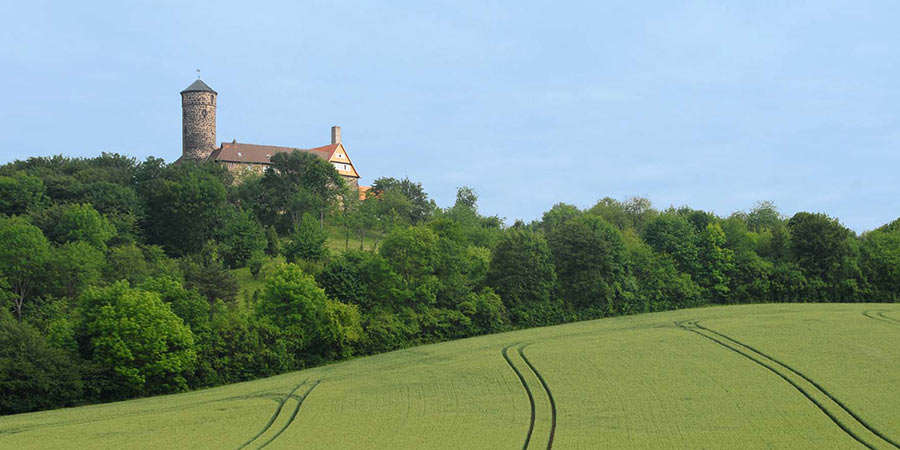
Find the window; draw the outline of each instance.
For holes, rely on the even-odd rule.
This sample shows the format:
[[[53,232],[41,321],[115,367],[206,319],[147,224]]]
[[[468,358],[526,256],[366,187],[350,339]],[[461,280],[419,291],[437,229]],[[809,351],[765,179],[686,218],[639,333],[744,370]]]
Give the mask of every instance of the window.
[[[242,157],[242,154],[243,153],[239,152],[237,153],[238,157]]]

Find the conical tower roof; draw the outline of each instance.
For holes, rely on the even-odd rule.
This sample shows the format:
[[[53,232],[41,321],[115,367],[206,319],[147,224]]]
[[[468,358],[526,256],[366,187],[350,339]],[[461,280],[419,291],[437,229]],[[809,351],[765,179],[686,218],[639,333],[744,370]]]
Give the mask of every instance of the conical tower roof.
[[[183,94],[189,92],[211,92],[217,95],[217,92],[212,89],[199,78],[180,93]]]

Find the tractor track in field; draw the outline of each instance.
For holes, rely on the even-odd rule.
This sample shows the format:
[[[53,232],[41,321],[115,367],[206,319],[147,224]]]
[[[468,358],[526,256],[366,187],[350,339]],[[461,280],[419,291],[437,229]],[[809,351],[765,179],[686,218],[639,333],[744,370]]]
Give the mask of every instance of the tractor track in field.
[[[542,375],[537,370],[524,353],[524,349],[528,346],[528,344],[518,347],[518,352],[527,366],[528,366],[538,379],[547,395],[551,406],[551,427],[548,438],[547,449],[550,450],[552,447],[554,437],[557,424],[557,412],[555,400],[549,387]]]
[[[525,355],[524,350],[529,344],[514,343],[503,348],[501,354],[509,366],[514,372],[525,390],[529,400],[530,408],[530,419],[528,429],[523,446],[523,450],[527,450],[532,441],[537,414],[534,394],[523,373],[522,369],[516,366],[509,354],[509,349],[517,346],[517,352],[529,370],[533,373],[540,383],[549,400],[551,411],[551,425],[547,441],[547,450],[551,449],[555,433],[557,421],[557,415],[556,404],[548,385],[543,377]]]
[[[883,434],[869,424],[819,384],[794,368],[751,346],[741,342],[724,334],[701,325],[695,321],[675,321],[678,327],[696,334],[744,357],[773,373],[788,383],[802,394],[811,402],[845,433],[867,448],[875,450],[882,448],[900,449],[900,443]],[[864,429],[854,431],[849,427],[854,426]],[[792,375],[800,379],[799,383],[791,378]],[[837,416],[842,414],[846,416],[843,421]],[[816,394],[821,397],[826,399],[816,399]]]
[[[137,417],[168,412],[182,411],[187,409],[196,408],[204,405],[246,399],[267,399],[279,403],[283,400],[279,397],[268,393],[260,393],[262,394],[237,395],[218,399],[206,400],[195,403],[173,407],[162,408],[135,412],[123,413],[116,416],[117,419],[128,417]],[[110,420],[109,417],[96,418],[79,420],[66,420],[38,425],[28,425],[12,429],[0,430],[0,439],[20,433],[62,426],[85,425]]]
[[[536,410],[534,398],[532,392],[520,370],[513,364],[508,354],[508,349],[518,344],[511,344],[502,349],[501,354],[509,366],[514,371],[527,394],[530,405],[530,421],[529,426],[523,446],[523,450],[527,450],[528,446],[530,442],[534,427],[536,414]]]
[[[268,440],[258,447],[259,450],[267,446],[277,438],[292,424],[305,400],[310,394],[321,382],[321,380],[316,380],[306,391],[301,397],[297,398],[297,404],[288,420],[289,421]]]
[[[885,315],[886,310],[868,310],[861,313],[868,318],[898,326],[900,326],[900,320],[889,317]]]
[[[269,430],[281,414],[285,404],[291,398],[295,399],[298,403],[286,424],[271,438],[257,448],[262,448],[269,444],[276,438],[292,423],[298,412],[300,407],[308,394],[320,383],[320,380],[315,381],[312,386],[301,396],[295,396],[296,392],[310,380],[306,379],[292,389],[287,395],[280,399],[279,403],[269,420],[259,432],[239,447],[238,450],[245,449]]]

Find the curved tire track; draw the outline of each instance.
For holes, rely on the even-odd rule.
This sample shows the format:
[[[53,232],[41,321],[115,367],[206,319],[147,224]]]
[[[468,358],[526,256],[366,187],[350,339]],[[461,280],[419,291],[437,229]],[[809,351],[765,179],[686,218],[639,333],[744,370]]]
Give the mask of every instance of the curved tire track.
[[[770,360],[783,367],[812,385],[823,394],[830,399],[867,430],[874,434],[894,447],[900,450],[900,443],[888,437],[873,427],[834,396],[818,383],[792,367],[757,349],[749,345],[743,343],[724,334],[703,326],[698,323],[696,327],[710,332],[746,348]]]
[[[308,379],[305,380],[292,389],[285,397],[281,399],[273,414],[265,425],[261,430],[238,448],[238,450],[241,450],[247,447],[261,436],[267,431],[268,431],[280,415],[286,401],[291,398],[298,389],[307,383]]]
[[[889,317],[884,314],[887,310],[869,310],[861,313],[868,318],[891,324],[893,325],[900,326],[900,320]]]
[[[529,426],[523,446],[523,450],[527,450],[531,439],[535,424],[536,408],[533,394],[524,377],[520,370],[514,365],[508,354],[508,349],[518,344],[511,344],[502,349],[501,354],[509,366],[515,373],[526,392],[530,403],[530,421]]]
[[[549,450],[552,448],[553,441],[557,424],[557,410],[555,401],[551,391],[548,385],[543,377],[525,355],[524,350],[527,345],[528,344],[518,347],[518,352],[526,364],[536,376],[540,382],[549,399],[551,407],[551,427],[548,439],[547,448]]]
[[[301,397],[297,398],[297,404],[287,422],[284,426],[280,429],[268,440],[258,447],[258,449],[262,449],[271,443],[276,439],[292,424],[305,400],[310,394],[321,382],[321,380],[316,380],[306,392]]]
[[[873,450],[886,447],[900,449],[900,445],[875,429],[823,388],[817,383],[795,369],[750,346],[717,331],[704,327],[694,321],[676,321],[676,325],[684,330],[692,332],[748,359],[778,376],[788,383],[802,394],[810,401],[844,432],[866,447]],[[831,409],[837,409],[853,419],[858,427],[865,429],[868,433],[859,433],[853,430],[836,416],[824,403],[813,396],[814,392],[829,399],[833,404]],[[801,379],[810,385],[805,388],[782,372],[787,372]],[[878,443],[877,448],[871,442]]]

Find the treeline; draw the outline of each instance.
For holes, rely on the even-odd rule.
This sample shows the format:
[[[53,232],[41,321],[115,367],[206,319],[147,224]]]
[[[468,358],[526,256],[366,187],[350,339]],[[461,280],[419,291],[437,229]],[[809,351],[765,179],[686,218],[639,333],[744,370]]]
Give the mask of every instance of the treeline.
[[[5,414],[167,393],[254,379],[333,361],[415,345],[513,329],[618,315],[715,304],[766,302],[896,301],[900,296],[900,220],[859,236],[827,215],[801,212],[785,219],[769,202],[725,218],[685,207],[656,211],[646,199],[602,200],[587,210],[559,203],[535,222],[506,225],[500,217],[479,214],[475,192],[461,187],[454,206],[439,209],[416,182],[381,177],[364,200],[346,186],[330,164],[306,153],[275,154],[270,171],[236,181],[222,167],[212,164],[167,165],[154,157],[142,162],[110,153],[92,159],[32,158],[0,166],[0,302],[0,413]],[[243,287],[234,273],[247,266],[258,288]]]

